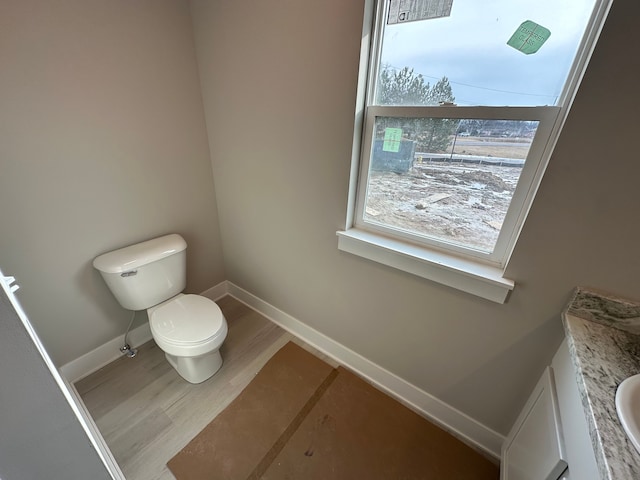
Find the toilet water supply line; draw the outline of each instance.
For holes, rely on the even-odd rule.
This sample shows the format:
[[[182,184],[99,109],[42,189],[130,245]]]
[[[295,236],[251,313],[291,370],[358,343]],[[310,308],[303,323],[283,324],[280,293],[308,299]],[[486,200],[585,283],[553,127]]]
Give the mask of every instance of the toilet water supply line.
[[[124,336],[124,345],[119,350],[129,358],[135,357],[138,351],[137,349],[131,348],[127,341],[127,337],[132,325],[135,318],[136,311],[132,311],[132,316]]]

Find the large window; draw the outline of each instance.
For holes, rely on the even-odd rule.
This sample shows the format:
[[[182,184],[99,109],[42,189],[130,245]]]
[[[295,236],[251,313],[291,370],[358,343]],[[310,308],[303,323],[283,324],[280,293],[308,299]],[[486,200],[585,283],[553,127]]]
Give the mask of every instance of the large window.
[[[375,3],[371,20],[369,60],[361,77],[364,87],[360,126],[357,188],[347,232],[341,232],[341,244],[356,237],[372,244],[384,244],[384,259],[395,249],[404,256],[400,264],[407,265],[407,255],[444,265],[449,261],[456,271],[473,270],[500,276],[509,258],[607,12],[612,0],[539,0],[535,2],[516,0],[381,0]]]

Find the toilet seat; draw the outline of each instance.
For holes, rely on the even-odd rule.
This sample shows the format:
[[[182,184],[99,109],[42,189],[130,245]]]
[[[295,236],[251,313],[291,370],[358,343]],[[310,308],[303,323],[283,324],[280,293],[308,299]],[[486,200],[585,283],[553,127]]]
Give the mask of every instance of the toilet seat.
[[[159,343],[176,347],[196,347],[215,342],[216,338],[222,336],[222,341],[227,332],[226,323],[221,310],[215,302],[199,295],[179,295],[149,312],[149,322],[155,341]]]

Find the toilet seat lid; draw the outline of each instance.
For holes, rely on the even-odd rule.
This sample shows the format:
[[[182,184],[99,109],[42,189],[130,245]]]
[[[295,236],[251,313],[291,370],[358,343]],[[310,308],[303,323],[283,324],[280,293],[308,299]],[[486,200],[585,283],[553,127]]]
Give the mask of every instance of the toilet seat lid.
[[[207,341],[214,337],[223,329],[224,317],[218,305],[210,299],[197,295],[183,295],[155,309],[150,318],[150,326],[154,334],[166,342],[176,345],[196,345]]]

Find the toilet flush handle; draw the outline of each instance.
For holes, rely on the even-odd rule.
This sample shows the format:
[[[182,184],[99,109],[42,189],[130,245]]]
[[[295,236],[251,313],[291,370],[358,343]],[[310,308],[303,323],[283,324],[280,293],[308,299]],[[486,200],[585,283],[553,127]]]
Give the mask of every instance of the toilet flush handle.
[[[121,277],[129,277],[137,275],[137,270],[132,270],[134,271],[130,271],[121,273]]]

